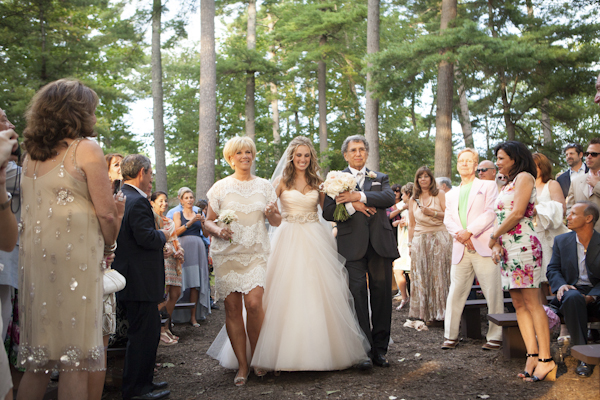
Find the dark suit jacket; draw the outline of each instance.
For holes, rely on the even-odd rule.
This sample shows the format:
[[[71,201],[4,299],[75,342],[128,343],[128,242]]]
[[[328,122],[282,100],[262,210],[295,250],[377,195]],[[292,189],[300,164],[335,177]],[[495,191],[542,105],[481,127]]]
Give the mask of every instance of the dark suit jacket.
[[[115,252],[115,260],[112,267],[121,273],[126,279],[126,287],[121,291],[117,293],[117,298],[121,301],[136,301],[159,302],[163,300],[165,280],[163,252],[163,247],[166,241],[165,235],[156,229],[152,209],[149,201],[129,185],[124,185],[122,191],[127,198],[123,219],[117,241],[118,246]]]
[[[560,185],[563,192],[565,198],[567,197],[571,183],[571,179],[569,170],[565,170],[556,180]],[[582,164],[585,166],[585,173],[587,173],[589,169],[585,163]]]
[[[557,291],[561,286],[566,284],[575,286],[579,278],[576,236],[576,232],[569,232],[555,237],[552,257],[547,269],[547,277],[550,285],[553,291]],[[595,230],[588,246],[586,257],[586,264],[588,272],[588,276],[593,287],[587,295],[594,296],[600,296],[600,234]]]
[[[390,187],[388,176],[376,171],[377,176],[373,179],[365,177],[363,189],[367,199],[366,206],[378,208],[374,216],[369,217],[358,211],[352,215],[350,219],[344,222],[338,222],[338,232],[337,236],[338,252],[348,261],[359,260],[365,256],[370,242],[377,254],[383,257],[395,259],[399,257],[396,240],[390,223],[385,210],[395,204],[395,196]],[[333,221],[333,216],[336,206],[335,200],[325,195],[323,217],[329,221]],[[343,171],[350,173],[349,167]]]

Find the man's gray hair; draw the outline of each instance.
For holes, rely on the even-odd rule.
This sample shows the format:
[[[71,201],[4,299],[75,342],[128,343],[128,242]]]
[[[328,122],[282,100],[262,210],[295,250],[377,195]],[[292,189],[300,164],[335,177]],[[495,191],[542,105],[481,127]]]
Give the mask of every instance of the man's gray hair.
[[[600,217],[600,210],[596,204],[590,201],[578,201],[574,204],[583,204],[587,206],[584,210],[584,216],[587,216],[592,215],[593,218],[592,222],[592,226],[595,226],[596,223]]]
[[[436,180],[441,186],[441,184],[445,184],[447,187],[451,189],[452,188],[452,184],[450,179],[447,177],[440,177],[436,178]]]
[[[367,153],[369,152],[369,146],[368,142],[364,136],[362,135],[354,135],[347,137],[344,141],[341,149],[343,154],[347,152],[348,144],[351,142],[362,142],[365,146]]]
[[[143,155],[139,154],[133,154],[125,157],[121,164],[121,172],[124,181],[132,180],[136,178],[139,173],[142,169],[146,171],[152,168],[151,162],[149,158]]]

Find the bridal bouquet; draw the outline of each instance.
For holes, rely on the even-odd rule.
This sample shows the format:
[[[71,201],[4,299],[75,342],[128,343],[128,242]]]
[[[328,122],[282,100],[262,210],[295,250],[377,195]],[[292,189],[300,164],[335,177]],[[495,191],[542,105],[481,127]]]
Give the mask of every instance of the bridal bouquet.
[[[356,186],[356,181],[353,175],[350,173],[338,171],[332,171],[327,174],[326,180],[321,185],[320,190],[333,199],[343,192],[355,190]],[[334,221],[343,222],[349,219],[350,217],[344,204],[337,204],[334,214]]]
[[[219,222],[225,224],[228,229],[230,225],[233,222],[238,220],[238,216],[236,215],[235,211],[231,210],[221,210],[218,215],[218,220],[215,222]],[[231,238],[230,240],[229,239],[230,243],[232,242]]]

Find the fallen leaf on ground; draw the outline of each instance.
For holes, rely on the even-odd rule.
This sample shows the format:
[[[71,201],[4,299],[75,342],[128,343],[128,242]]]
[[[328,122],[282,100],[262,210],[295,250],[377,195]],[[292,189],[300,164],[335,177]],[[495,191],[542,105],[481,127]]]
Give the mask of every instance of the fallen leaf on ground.
[[[326,391],[326,394],[329,395],[335,393],[340,392],[340,390],[332,390],[330,391]]]

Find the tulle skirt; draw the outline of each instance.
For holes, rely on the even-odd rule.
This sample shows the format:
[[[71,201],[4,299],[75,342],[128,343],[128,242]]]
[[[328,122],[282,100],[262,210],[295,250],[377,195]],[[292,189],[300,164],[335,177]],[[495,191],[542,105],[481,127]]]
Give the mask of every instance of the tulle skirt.
[[[268,263],[264,299],[265,317],[251,365],[269,370],[282,371],[309,371],[340,370],[350,367],[367,358],[369,344],[357,321],[352,296],[348,287],[348,278],[343,259],[337,252],[336,244],[330,230],[321,223],[289,223],[284,221],[275,233],[270,257]],[[216,340],[208,353],[219,360],[224,367],[238,368],[228,340],[223,343],[222,337]]]

